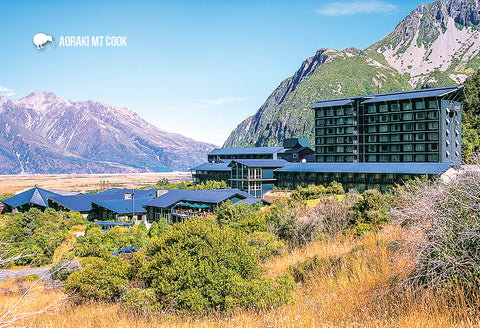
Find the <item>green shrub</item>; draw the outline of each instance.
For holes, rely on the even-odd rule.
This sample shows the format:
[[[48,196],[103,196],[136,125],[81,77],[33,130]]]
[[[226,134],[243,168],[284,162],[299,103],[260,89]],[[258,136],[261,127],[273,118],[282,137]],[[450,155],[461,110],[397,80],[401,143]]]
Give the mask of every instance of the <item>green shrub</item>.
[[[65,291],[76,295],[78,300],[82,301],[90,299],[104,301],[113,301],[117,300],[125,293],[132,276],[132,266],[125,260],[120,257],[109,257],[105,259],[97,258],[91,260],[89,264],[84,267],[81,271],[76,271],[69,275],[65,282]]]
[[[366,190],[351,207],[349,211],[349,224],[352,230],[358,235],[360,235],[367,231],[370,231],[375,229],[381,224],[388,222],[389,218],[388,210],[392,203],[392,197],[381,193],[377,190]]]
[[[322,196],[329,195],[340,195],[345,194],[342,184],[335,181],[332,181],[327,187],[320,185],[309,185],[306,187],[299,187],[294,191],[292,193],[291,197],[298,199],[308,200],[321,198]]]
[[[236,307],[261,307],[274,305],[272,300],[279,301],[290,298],[289,294],[291,289],[287,279],[275,281],[265,278],[259,279],[262,270],[258,262],[258,257],[256,249],[248,244],[244,235],[229,227],[221,227],[211,220],[191,219],[181,223],[175,224],[160,237],[152,241],[144,253],[136,257],[138,270],[136,279],[142,281],[146,287],[154,290],[157,300],[164,309],[170,309],[182,311],[192,311],[196,313],[205,313],[212,310],[224,312],[232,311]]]
[[[134,287],[127,291],[122,297],[123,305],[127,310],[139,315],[150,315],[154,313],[159,309],[159,305],[156,299],[155,292],[151,289],[145,289]]]
[[[247,239],[250,246],[254,246],[256,248],[258,255],[261,260],[266,260],[272,256],[281,254],[285,249],[285,244],[281,241],[277,240],[275,235],[268,232],[256,231],[248,235]]]

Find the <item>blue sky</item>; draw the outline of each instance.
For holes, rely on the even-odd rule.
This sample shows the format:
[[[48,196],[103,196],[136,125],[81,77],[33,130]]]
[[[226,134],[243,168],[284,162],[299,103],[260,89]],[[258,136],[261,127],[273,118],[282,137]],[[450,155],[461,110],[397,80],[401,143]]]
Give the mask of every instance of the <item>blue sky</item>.
[[[384,37],[410,12],[423,2],[410,0],[282,1],[41,1],[4,1],[0,3],[0,26],[4,32],[0,58],[0,94],[16,100],[36,90],[54,92],[57,96],[75,101],[92,100],[131,109],[150,122],[167,131],[180,133],[192,138],[221,145],[229,134],[243,119],[255,113],[282,80],[292,75],[306,58],[312,56],[318,48],[342,49],[353,46],[362,49]],[[127,36],[127,47],[59,47],[60,36],[93,36]],[[40,32],[52,35],[57,46],[46,44],[44,50],[37,50],[32,41],[33,35]]]

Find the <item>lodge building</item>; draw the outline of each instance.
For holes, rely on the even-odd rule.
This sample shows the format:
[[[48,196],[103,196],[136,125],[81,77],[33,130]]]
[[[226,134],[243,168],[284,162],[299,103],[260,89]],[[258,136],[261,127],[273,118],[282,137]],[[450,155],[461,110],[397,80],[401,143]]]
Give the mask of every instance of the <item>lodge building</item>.
[[[385,191],[393,184],[400,183],[416,176],[426,175],[431,176],[442,174],[452,166],[461,164],[461,118],[462,102],[465,97],[462,84],[456,86],[379,94],[317,101],[311,108],[315,111],[315,147],[313,163],[306,160],[309,155],[304,153],[303,160],[296,160],[280,156],[287,152],[270,146],[271,155],[265,156],[265,147],[255,148],[230,148],[213,151],[217,154],[228,154],[228,159],[217,157],[217,162],[208,163],[192,169],[193,181],[198,182],[221,177],[231,186],[245,191],[256,197],[262,197],[265,192],[276,186],[283,189],[292,189],[310,184],[328,184],[333,181],[341,182],[346,189],[355,188],[361,191],[374,188]],[[245,152],[253,154],[256,148],[263,157],[251,157],[255,162],[243,161]],[[298,144],[292,149],[299,149],[306,144]]]

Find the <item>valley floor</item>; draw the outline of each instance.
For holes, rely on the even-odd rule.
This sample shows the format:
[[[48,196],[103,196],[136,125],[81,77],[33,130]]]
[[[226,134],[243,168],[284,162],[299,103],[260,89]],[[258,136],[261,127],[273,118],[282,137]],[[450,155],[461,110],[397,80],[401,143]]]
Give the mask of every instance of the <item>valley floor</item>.
[[[13,193],[32,188],[36,186],[46,189],[55,189],[59,190],[83,192],[90,190],[100,189],[101,185],[101,181],[108,181],[110,188],[136,188],[149,185],[153,185],[158,181],[165,178],[173,183],[192,179],[190,172],[164,172],[160,173],[148,173],[126,174],[81,174],[77,175],[73,174],[51,175],[0,175],[0,194]]]

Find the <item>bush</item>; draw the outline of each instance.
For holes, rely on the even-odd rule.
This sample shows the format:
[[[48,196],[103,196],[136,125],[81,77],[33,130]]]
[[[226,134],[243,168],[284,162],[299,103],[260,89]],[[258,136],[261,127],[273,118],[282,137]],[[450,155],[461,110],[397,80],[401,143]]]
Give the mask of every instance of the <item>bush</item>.
[[[69,293],[73,293],[78,296],[78,300],[83,301],[91,299],[102,301],[114,301],[119,299],[125,292],[132,276],[132,267],[128,262],[120,257],[109,257],[105,259],[97,258],[91,260],[90,264],[85,266],[81,271],[76,271],[67,277],[65,284],[65,291]]]
[[[281,254],[285,249],[285,244],[281,241],[276,240],[276,236],[272,234],[267,232],[256,231],[247,236],[247,240],[249,245],[255,247],[257,251],[258,257],[262,260],[266,260],[272,256]]]
[[[323,197],[315,206],[310,213],[309,216],[318,222],[319,228],[319,232],[330,237],[334,237],[340,234],[348,227],[349,223],[348,210],[350,205],[356,196],[349,192],[342,200],[339,200],[337,196]]]
[[[349,224],[357,235],[360,235],[367,231],[376,229],[382,223],[388,222],[389,218],[389,213],[388,215],[389,208],[392,202],[392,199],[390,195],[385,195],[376,190],[366,190],[351,207],[349,213]]]
[[[182,311],[192,311],[196,313],[205,313],[212,310],[224,312],[228,312],[237,307],[259,307],[272,306],[280,301],[290,299],[291,286],[287,278],[273,280],[259,277],[262,270],[258,262],[258,257],[256,249],[248,244],[244,235],[228,227],[220,227],[212,221],[200,219],[191,219],[181,223],[175,224],[147,247],[143,258],[138,255],[137,260],[138,273],[136,278],[144,283],[146,287],[154,290],[157,300],[164,309],[170,309]]]
[[[155,292],[151,289],[143,289],[135,287],[127,291],[122,297],[123,305],[127,310],[132,312],[138,315],[150,315],[154,313],[159,309],[159,305],[156,299]]]
[[[53,280],[58,280],[62,282],[63,282],[67,279],[69,275],[76,271],[81,271],[82,267],[79,262],[74,260],[75,261],[72,261],[60,262],[50,268],[49,272],[51,273],[50,279]]]
[[[294,191],[292,193],[291,197],[293,198],[306,200],[317,199],[322,197],[326,195],[340,195],[345,194],[342,184],[335,181],[332,181],[326,188],[322,185],[310,185],[306,187],[299,187]]]
[[[403,226],[409,230],[407,237],[402,246],[399,256],[406,254],[411,255],[412,263],[407,269],[408,275],[402,283],[417,289],[430,288],[438,291],[450,286],[462,288],[475,294],[480,286],[480,215],[480,174],[475,170],[465,166],[464,173],[446,183],[415,180],[397,188],[395,204],[391,212],[394,222]]]

